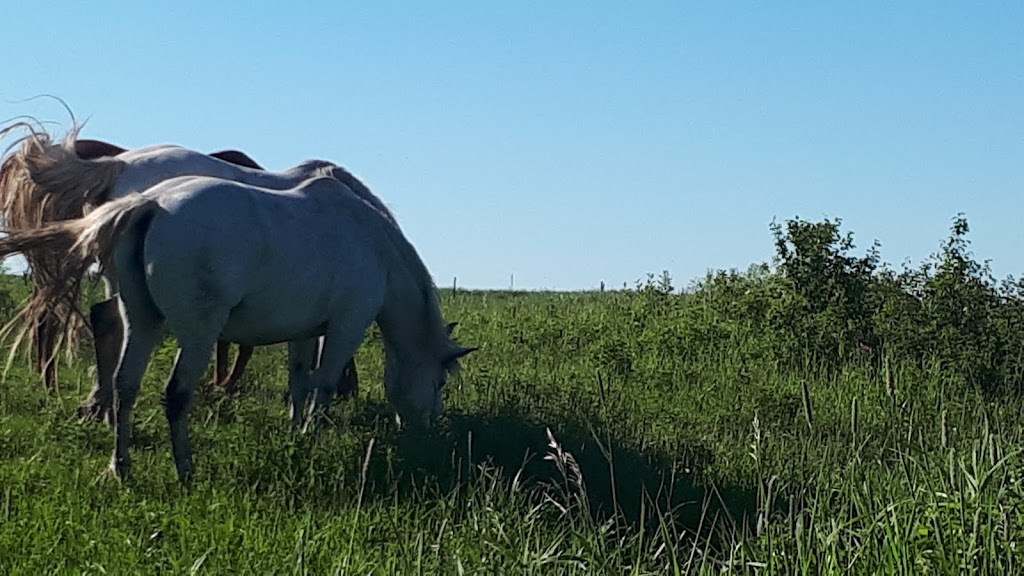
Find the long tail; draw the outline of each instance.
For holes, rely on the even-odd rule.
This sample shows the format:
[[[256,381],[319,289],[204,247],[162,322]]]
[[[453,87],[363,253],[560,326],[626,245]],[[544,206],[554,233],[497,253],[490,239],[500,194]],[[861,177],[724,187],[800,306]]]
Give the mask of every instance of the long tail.
[[[6,237],[0,240],[0,258],[14,254],[42,250],[68,253],[85,225],[82,220],[66,220],[32,229],[8,231]]]
[[[55,250],[67,252],[70,258],[106,260],[112,251],[117,239],[142,218],[151,214],[158,205],[156,201],[141,194],[134,194],[102,205],[82,218],[60,221],[32,229],[8,231],[7,237],[0,239],[0,259],[12,254],[36,250]]]
[[[22,340],[31,333],[39,319],[46,317],[50,310],[63,309],[77,310],[77,299],[80,281],[93,261],[108,262],[119,238],[138,223],[152,215],[159,205],[154,199],[138,194],[128,196],[102,205],[82,218],[59,221],[36,228],[9,231],[7,237],[0,239],[0,258],[27,251],[42,250],[66,254],[64,262],[59,268],[67,273],[34,292],[25,307],[0,330],[0,340],[4,340],[18,327],[16,339],[12,346],[7,364],[8,369]]]
[[[27,132],[3,152],[11,152],[0,164],[0,221],[5,231],[33,230],[58,221],[80,218],[90,206],[103,204],[126,164],[108,157],[125,150],[102,141],[76,140],[82,126],[76,122],[63,139],[48,133],[36,120],[13,123],[0,129],[0,140],[21,130]],[[63,263],[69,262],[67,248],[58,251],[28,250],[23,252],[35,290],[54,290],[68,292],[69,298],[53,308],[37,310],[30,316],[23,307],[14,319],[5,326],[0,336],[14,329],[13,324],[21,323],[31,328],[28,340],[37,352],[37,368],[44,363],[52,366],[54,371],[41,371],[44,387],[55,385],[55,357],[61,349],[69,361],[74,357],[80,337],[88,323],[79,305],[82,279],[72,281],[73,291],[61,287],[75,271],[62,268]]]

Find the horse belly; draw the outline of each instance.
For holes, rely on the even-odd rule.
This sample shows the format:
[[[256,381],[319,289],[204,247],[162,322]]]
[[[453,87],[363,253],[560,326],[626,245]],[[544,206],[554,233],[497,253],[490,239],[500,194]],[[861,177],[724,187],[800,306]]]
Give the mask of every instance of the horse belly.
[[[288,300],[256,296],[247,298],[232,310],[221,335],[223,340],[250,346],[260,346],[314,337],[322,335],[326,328],[327,311],[320,306],[316,306],[310,295],[306,294],[306,300],[293,298]]]
[[[386,272],[373,259],[355,256],[354,250],[348,253],[353,257],[346,266],[339,266],[328,273],[325,261],[313,266],[279,261],[268,269],[275,271],[270,278],[265,278],[260,291],[248,294],[232,310],[222,334],[225,340],[254,346],[321,336],[331,327],[343,328],[349,325],[362,327],[368,313],[376,314],[382,304],[386,287]]]

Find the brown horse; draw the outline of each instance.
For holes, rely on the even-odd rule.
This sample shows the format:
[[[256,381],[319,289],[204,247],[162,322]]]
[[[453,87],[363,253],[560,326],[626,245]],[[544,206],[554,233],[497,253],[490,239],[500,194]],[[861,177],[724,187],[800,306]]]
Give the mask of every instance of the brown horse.
[[[92,306],[88,322],[93,330],[97,378],[112,378],[115,369],[123,335],[120,315],[115,297]],[[58,319],[64,316],[65,325],[78,310],[70,303],[67,310],[50,310],[37,322],[33,335],[36,352],[36,366],[48,388],[55,387],[57,375],[54,350],[60,333]],[[10,194],[4,196],[5,216],[22,226],[40,225],[47,221],[77,217],[75,206],[64,206],[47,198],[12,198]],[[227,368],[230,346],[229,342],[219,341],[216,347],[215,371],[214,382],[232,391],[238,383],[253,352],[253,347],[240,346],[238,357],[229,375]],[[75,139],[75,155],[84,160],[116,156],[128,150],[107,142],[96,140]],[[37,289],[52,280],[55,261],[59,256],[27,252],[24,256],[28,260]],[[246,154],[235,150],[226,150],[213,153],[208,156],[237,165],[257,170],[265,170]],[[347,365],[338,389],[340,395],[352,395],[358,392],[358,378],[353,358]],[[79,410],[82,417],[103,417],[103,404],[91,397]],[[0,167],[0,187],[17,177],[6,164]],[[39,202],[42,206],[24,206],[33,201]]]

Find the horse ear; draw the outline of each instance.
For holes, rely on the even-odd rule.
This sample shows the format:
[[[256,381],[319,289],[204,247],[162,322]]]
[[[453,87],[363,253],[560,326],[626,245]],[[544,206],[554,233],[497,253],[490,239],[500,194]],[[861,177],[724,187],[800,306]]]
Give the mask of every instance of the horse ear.
[[[458,325],[459,324],[456,320],[455,322],[451,322],[447,324],[446,328],[448,336],[451,336],[454,330]]]
[[[477,347],[468,347],[470,348],[459,347],[448,355],[443,364],[447,367],[452,365],[461,358],[480,349]]]

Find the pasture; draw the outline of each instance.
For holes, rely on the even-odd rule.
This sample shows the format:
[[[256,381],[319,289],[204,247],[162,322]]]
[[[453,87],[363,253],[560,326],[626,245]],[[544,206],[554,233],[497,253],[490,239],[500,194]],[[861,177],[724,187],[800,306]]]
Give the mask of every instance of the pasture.
[[[182,486],[174,472],[160,395],[176,350],[166,338],[145,380],[135,417],[134,476],[124,486],[104,474],[113,444],[112,429],[75,421],[75,410],[90,386],[87,354],[61,369],[60,390],[46,393],[20,357],[0,389],[0,567],[4,574],[70,573],[329,574],[475,574],[880,573],[1006,574],[1021,571],[1023,402],[1019,396],[1024,319],[1016,282],[994,282],[970,256],[960,220],[929,266],[892,272],[872,254],[858,257],[836,223],[792,221],[776,229],[779,261],[740,272],[717,272],[681,291],[663,276],[624,290],[565,293],[441,291],[445,318],[460,322],[456,338],[482,347],[446,387],[446,415],[440,427],[424,435],[394,429],[381,385],[383,360],[376,327],[359,352],[360,397],[333,405],[329,427],[306,436],[292,429],[283,399],[287,355],[282,345],[257,349],[237,397],[207,386],[197,397],[190,421],[197,471],[193,485]],[[0,302],[5,320],[31,289],[19,276],[3,276]]]

